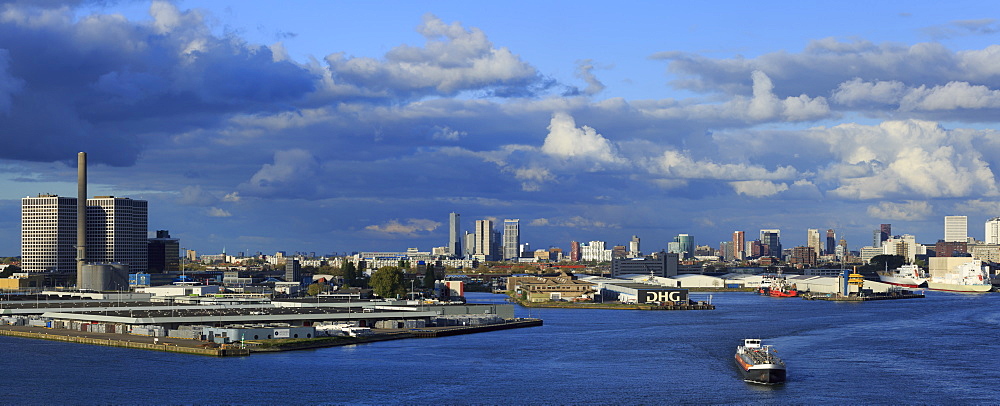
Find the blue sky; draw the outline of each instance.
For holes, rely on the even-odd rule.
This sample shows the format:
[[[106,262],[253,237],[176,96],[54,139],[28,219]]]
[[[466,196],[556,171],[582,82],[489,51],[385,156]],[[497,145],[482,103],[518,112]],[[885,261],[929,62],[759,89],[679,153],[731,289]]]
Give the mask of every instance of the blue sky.
[[[89,152],[91,192],[150,200],[150,229],[168,229],[188,248],[204,252],[398,250],[446,245],[448,212],[461,212],[467,231],[478,218],[521,218],[523,240],[534,248],[567,247],[571,240],[624,244],[632,234],[642,237],[644,251],[659,250],[678,233],[694,234],[696,243],[717,246],[735,230],[781,229],[785,246],[804,245],[806,228],[836,229],[854,250],[868,242],[880,222],[930,243],[942,237],[943,215],[968,214],[970,235],[983,238],[982,221],[1000,214],[996,173],[1000,148],[997,127],[1000,92],[999,6],[986,2],[857,2],[789,4],[785,2],[402,2],[258,1],[101,2],[53,1],[0,1],[0,227],[0,256],[19,253],[19,198],[40,193],[73,194],[75,152]]]

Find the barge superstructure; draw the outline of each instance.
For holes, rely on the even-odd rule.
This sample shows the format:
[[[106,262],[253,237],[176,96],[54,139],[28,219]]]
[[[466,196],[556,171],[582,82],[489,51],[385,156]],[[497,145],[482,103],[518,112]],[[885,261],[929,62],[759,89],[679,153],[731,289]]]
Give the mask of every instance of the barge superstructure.
[[[784,383],[786,379],[786,369],[785,364],[777,355],[770,345],[762,345],[760,339],[745,339],[743,345],[738,346],[735,355],[735,361],[740,368],[744,379],[747,382],[770,385]]]

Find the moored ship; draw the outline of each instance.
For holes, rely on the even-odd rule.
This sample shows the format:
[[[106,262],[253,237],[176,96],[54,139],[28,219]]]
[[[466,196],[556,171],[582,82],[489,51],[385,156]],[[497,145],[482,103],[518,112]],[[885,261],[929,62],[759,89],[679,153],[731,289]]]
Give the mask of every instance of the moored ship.
[[[786,379],[786,369],[785,364],[776,354],[770,345],[762,345],[760,339],[745,339],[743,345],[738,346],[735,355],[735,361],[740,368],[743,375],[744,381],[753,383],[766,384],[775,384],[784,383]]]
[[[931,277],[927,282],[927,287],[932,290],[959,292],[987,292],[991,290],[992,286],[988,268],[983,265],[981,260],[972,260],[956,267],[950,272],[942,276]]]
[[[927,272],[923,270],[916,265],[904,265],[898,268],[892,270],[878,271],[877,274],[882,282],[894,285],[913,288],[920,287],[926,284],[928,279]]]
[[[775,297],[798,297],[798,292],[795,284],[791,284],[781,277],[777,277],[772,279],[768,286],[761,286],[758,291],[759,294]]]

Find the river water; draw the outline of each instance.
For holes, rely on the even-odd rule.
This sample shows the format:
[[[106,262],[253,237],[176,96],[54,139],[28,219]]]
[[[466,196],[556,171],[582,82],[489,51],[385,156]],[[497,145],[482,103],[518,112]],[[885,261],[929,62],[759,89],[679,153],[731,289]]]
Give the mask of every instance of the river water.
[[[1000,380],[1000,294],[965,294],[927,292],[927,298],[859,303],[843,303],[763,297],[748,293],[692,293],[693,300],[713,300],[715,311],[659,311],[536,309],[516,308],[517,315],[543,318],[545,326],[432,339],[414,339],[235,358],[214,358],[16,338],[0,336],[1,404],[518,404],[1000,404],[997,386]],[[734,349],[745,338],[761,338],[774,345],[788,366],[788,383],[768,388],[743,382],[733,362]],[[504,296],[470,293],[471,302],[502,302]]]

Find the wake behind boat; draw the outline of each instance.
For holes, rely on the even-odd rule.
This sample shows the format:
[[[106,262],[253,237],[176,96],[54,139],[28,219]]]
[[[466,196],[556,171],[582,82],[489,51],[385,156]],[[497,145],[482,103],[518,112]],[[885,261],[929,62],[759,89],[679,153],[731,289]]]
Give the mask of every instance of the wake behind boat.
[[[745,339],[743,345],[737,347],[735,358],[736,363],[740,368],[743,375],[744,381],[753,383],[766,384],[770,385],[784,383],[786,379],[786,370],[784,362],[778,357],[770,345],[761,345],[761,339]]]

